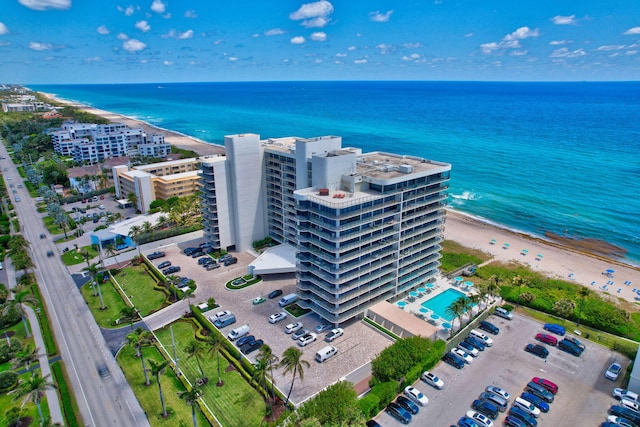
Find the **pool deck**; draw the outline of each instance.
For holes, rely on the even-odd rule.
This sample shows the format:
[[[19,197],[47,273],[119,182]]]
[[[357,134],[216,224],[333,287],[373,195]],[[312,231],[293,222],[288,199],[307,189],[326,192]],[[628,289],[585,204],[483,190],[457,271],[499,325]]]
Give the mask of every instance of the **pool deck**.
[[[444,319],[434,320],[430,318],[434,311],[426,309],[421,304],[450,289],[454,289],[468,296],[474,292],[474,287],[469,288],[463,285],[453,285],[457,282],[441,275],[436,281],[432,289],[427,289],[427,293],[419,293],[417,298],[410,296],[408,292],[400,298],[396,298],[393,302],[382,302],[369,308],[367,316],[399,336],[404,337],[417,335],[432,339],[441,338],[446,339],[449,335],[449,328],[443,328],[442,323],[449,323],[455,328],[459,327],[458,320],[448,321]],[[397,304],[403,302],[407,305],[401,307]]]

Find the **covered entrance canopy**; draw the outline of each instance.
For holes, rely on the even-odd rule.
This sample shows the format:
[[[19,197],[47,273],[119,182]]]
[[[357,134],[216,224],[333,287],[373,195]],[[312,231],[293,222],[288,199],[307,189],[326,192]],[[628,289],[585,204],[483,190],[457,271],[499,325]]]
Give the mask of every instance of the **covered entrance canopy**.
[[[249,273],[255,275],[259,275],[285,273],[289,273],[296,272],[296,251],[295,247],[289,244],[282,244],[267,249],[249,265]]]

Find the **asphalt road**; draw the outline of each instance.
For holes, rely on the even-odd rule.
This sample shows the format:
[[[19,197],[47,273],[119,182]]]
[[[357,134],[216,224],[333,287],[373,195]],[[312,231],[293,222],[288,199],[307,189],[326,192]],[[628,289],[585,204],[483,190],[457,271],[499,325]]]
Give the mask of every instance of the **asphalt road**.
[[[35,273],[50,314],[51,325],[57,340],[61,356],[64,361],[71,388],[75,395],[84,426],[150,426],[146,416],[110,351],[98,327],[67,269],[62,262],[56,247],[42,223],[42,215],[38,213],[34,202],[25,188],[17,188],[17,183],[23,183],[3,144],[0,148],[0,155],[7,156],[6,160],[0,160],[1,168],[8,168],[4,175],[9,193],[23,228],[23,234],[31,244],[31,257],[36,267]],[[104,380],[98,375],[97,366],[102,363],[106,364],[110,372],[110,377]],[[11,194],[10,183],[14,183],[17,194]],[[47,258],[46,251],[53,251],[55,256]],[[40,239],[40,233],[46,233],[47,239]],[[15,196],[20,196],[21,202],[15,202]]]

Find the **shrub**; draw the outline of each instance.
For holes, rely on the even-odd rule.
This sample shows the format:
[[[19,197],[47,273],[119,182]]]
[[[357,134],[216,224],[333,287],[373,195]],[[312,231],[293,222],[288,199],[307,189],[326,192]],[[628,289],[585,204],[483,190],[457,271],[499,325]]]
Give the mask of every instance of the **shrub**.
[[[378,411],[387,406],[395,397],[398,392],[398,383],[394,381],[386,381],[388,382],[383,382],[376,385],[372,388],[369,394],[372,394],[378,397]]]
[[[20,341],[14,339],[10,339],[8,345],[5,339],[0,342],[0,364],[8,361],[12,358],[14,354],[22,349],[22,345]]]
[[[12,371],[7,371],[3,372],[0,372],[0,393],[3,393],[14,388],[17,384],[18,374]]]
[[[5,328],[10,327],[16,324],[21,320],[21,316],[19,311],[17,307],[10,301],[9,301],[4,304],[0,306],[0,313],[3,313],[0,317],[0,322]],[[6,306],[11,305],[8,307]]]
[[[358,401],[358,405],[361,411],[362,411],[366,418],[371,418],[375,416],[379,411],[380,405],[380,401],[379,397],[375,394],[370,392],[365,396]]]
[[[383,350],[371,363],[373,376],[372,383],[391,381],[401,381],[411,369],[422,362],[426,356],[431,351],[432,343],[430,340],[419,336],[408,337],[397,341],[392,345]]]

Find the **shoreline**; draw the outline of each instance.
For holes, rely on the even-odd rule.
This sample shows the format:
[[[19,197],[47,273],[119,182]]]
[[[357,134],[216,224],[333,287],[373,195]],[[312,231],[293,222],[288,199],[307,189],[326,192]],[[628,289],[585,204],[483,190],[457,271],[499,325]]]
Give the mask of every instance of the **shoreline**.
[[[573,248],[569,239],[562,243],[514,229],[449,207],[447,211],[445,237],[470,248],[479,249],[492,255],[494,261],[519,262],[551,277],[574,281],[597,291],[608,292],[634,302],[638,294],[632,291],[634,284],[640,288],[640,266],[581,249],[579,244]],[[224,146],[209,143],[181,133],[153,125],[143,120],[114,113],[76,102],[61,99],[54,95],[38,92],[45,97],[62,104],[73,106],[87,112],[111,121],[120,122],[132,127],[141,127],[148,133],[164,133],[167,142],[178,148],[194,151],[202,156],[225,153]],[[617,269],[613,280],[601,274],[613,266]],[[614,283],[607,289],[601,288],[610,281]],[[523,256],[522,249],[526,249],[530,252]],[[503,243],[511,244],[508,248],[504,249]],[[544,255],[536,262],[537,254]],[[630,286],[623,283],[631,282]]]

